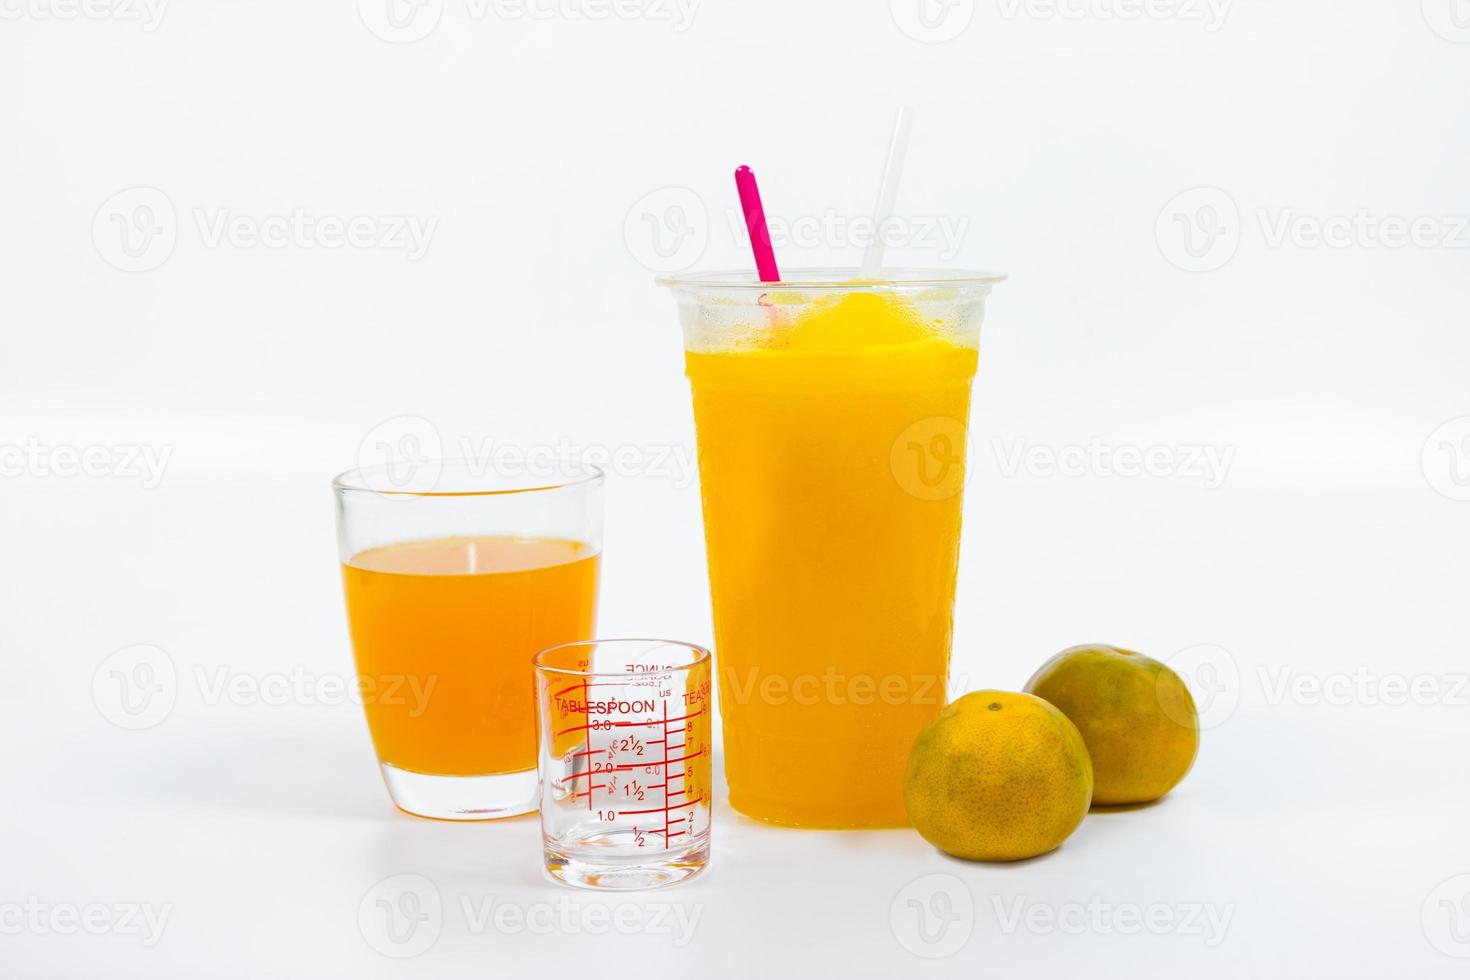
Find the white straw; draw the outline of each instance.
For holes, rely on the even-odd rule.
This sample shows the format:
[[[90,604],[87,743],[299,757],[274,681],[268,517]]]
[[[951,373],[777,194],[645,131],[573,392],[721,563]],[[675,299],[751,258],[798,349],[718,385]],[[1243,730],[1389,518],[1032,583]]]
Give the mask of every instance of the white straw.
[[[877,278],[882,267],[884,249],[883,228],[891,217],[896,199],[908,146],[913,119],[913,110],[906,104],[898,109],[877,200],[873,214],[872,236],[866,248],[861,269],[861,277],[865,279]]]

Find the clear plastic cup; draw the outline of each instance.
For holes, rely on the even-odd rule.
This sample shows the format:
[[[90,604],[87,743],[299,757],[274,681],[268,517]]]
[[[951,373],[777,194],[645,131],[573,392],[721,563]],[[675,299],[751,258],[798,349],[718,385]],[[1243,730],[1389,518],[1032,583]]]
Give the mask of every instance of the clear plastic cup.
[[[690,273],[661,279],[677,300],[693,397],[720,688],[725,766],[732,806],[750,816],[784,825],[835,828],[904,826],[901,777],[912,740],[945,704],[966,464],[970,394],[986,300],[999,274],[944,270],[885,270],[885,279],[857,281],[855,269],[789,270],[781,283],[761,283],[749,272]]]

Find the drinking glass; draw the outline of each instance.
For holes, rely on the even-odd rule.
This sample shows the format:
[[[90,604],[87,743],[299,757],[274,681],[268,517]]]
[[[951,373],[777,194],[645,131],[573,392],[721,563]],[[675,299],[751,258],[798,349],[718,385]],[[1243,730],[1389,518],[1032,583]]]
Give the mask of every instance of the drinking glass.
[[[393,803],[410,814],[449,820],[474,820],[509,816],[535,810],[537,795],[533,656],[543,648],[592,636],[600,565],[603,473],[593,468],[576,466],[498,467],[471,460],[430,460],[350,471],[334,480],[340,561],[362,702],[385,783]]]

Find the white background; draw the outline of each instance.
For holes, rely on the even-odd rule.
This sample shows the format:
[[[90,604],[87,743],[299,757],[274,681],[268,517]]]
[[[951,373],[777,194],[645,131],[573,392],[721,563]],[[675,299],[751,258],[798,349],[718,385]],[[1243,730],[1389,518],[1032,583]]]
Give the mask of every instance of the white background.
[[[116,0],[0,0],[0,658],[0,973],[8,977],[666,975],[1462,976],[1470,950],[1470,692],[1464,688],[1470,449],[1465,93],[1470,82],[1470,7],[1461,0],[1150,2],[967,0],[824,2],[704,0],[693,9],[629,0],[618,10],[430,0],[391,26],[385,1],[197,0],[150,9]],[[470,445],[630,447],[610,490],[601,631],[710,640],[690,412],[672,303],[651,282],[657,268],[745,266],[729,171],[752,164],[774,221],[819,233],[776,241],[786,266],[857,262],[863,243],[846,224],[870,208],[892,113],[904,101],[917,111],[894,262],[1003,269],[982,341],[954,658],[955,686],[1016,688],[1058,648],[1099,639],[1175,660],[1197,690],[1208,726],[1195,772],[1159,806],[1093,815],[1057,853],[1015,866],[947,860],[910,831],[830,834],[768,830],[718,806],[712,871],[685,889],[602,899],[541,882],[535,819],[476,826],[415,821],[389,807],[358,709],[310,685],[352,676],[335,557],[328,478],[425,424],[451,456]],[[165,690],[144,730],[92,686],[147,643]],[[332,232],[264,246],[248,234],[298,210],[311,220],[364,218],[365,244],[324,247]],[[1061,473],[1044,465],[1095,443],[1103,450],[1164,447],[1155,474],[1126,476],[1098,461]],[[386,933],[377,902],[410,887],[441,904],[406,945]],[[219,679],[265,684],[305,677],[284,705],[210,693]],[[405,217],[432,231],[417,252],[376,236]],[[151,937],[110,909],[131,903],[168,917]],[[60,932],[90,903],[109,905],[94,934]],[[595,935],[597,908],[626,904],[622,934]],[[1422,218],[1419,242],[1391,248],[1396,225]],[[91,448],[92,474],[69,472],[67,451]],[[1207,449],[1229,463],[1211,476],[1189,462]],[[154,472],[128,461],[133,448],[167,460]],[[530,919],[477,919],[487,901]]]

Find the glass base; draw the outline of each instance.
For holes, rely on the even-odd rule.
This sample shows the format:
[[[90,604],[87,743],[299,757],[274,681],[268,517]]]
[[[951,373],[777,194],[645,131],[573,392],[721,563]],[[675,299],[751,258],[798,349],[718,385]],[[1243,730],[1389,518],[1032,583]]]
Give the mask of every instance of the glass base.
[[[537,808],[539,784],[536,769],[506,774],[466,776],[420,774],[380,762],[382,774],[391,799],[398,808],[413,815],[442,820],[467,821],[496,819],[534,812]]]
[[[621,855],[613,853],[632,840],[630,835],[616,833],[605,836],[620,838],[616,841],[579,839],[572,847],[559,847],[550,839],[545,840],[545,870],[552,879],[574,887],[601,890],[632,891],[661,887],[690,880],[707,869],[709,858],[708,833],[696,837],[687,847],[650,855]]]

